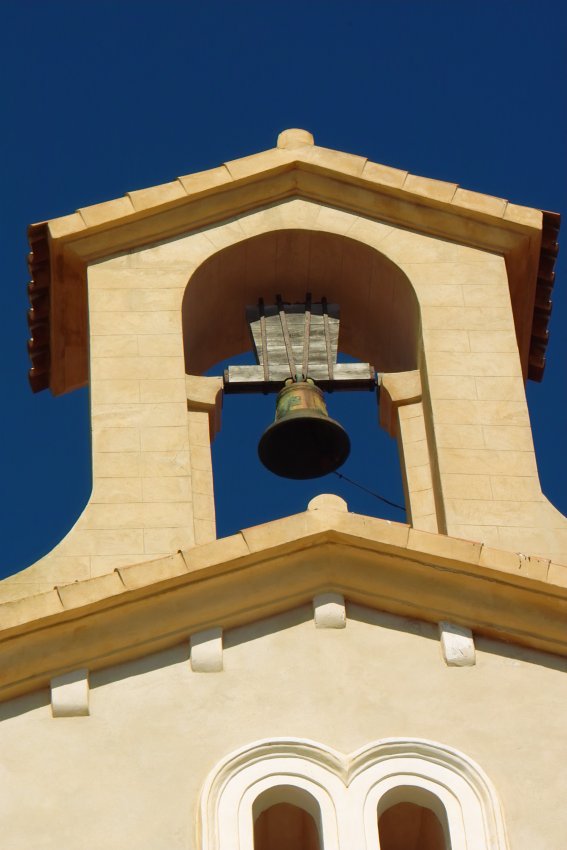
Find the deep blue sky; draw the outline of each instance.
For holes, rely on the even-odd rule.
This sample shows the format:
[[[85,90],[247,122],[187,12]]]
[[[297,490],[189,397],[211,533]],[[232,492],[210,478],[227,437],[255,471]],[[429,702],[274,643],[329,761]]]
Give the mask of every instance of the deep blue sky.
[[[563,2],[401,2],[227,2],[119,2],[3,1],[0,11],[3,196],[1,239],[3,333],[0,338],[4,380],[2,414],[2,575],[22,568],[49,550],[63,535],[81,511],[91,489],[87,390],[54,399],[48,392],[33,396],[27,385],[26,225],[39,221],[273,146],[281,128],[303,127],[313,131],[317,143],[527,205],[561,212],[567,210],[566,150],[567,16]],[[272,398],[257,409],[229,398],[225,406],[225,425],[216,458],[237,457],[237,465],[222,479],[219,533],[303,509],[310,494],[331,490],[344,496],[353,510],[399,519],[404,517],[332,478],[307,485],[287,484],[262,473],[254,458],[256,438],[273,416]],[[566,513],[564,436],[567,424],[567,407],[564,376],[567,344],[567,281],[560,257],[546,375],[542,385],[529,384],[529,401],[544,492]],[[394,443],[376,431],[372,396],[333,398],[332,410],[351,432],[356,450],[343,472],[395,501],[401,498]],[[260,504],[247,503],[242,494],[257,484],[263,494]]]

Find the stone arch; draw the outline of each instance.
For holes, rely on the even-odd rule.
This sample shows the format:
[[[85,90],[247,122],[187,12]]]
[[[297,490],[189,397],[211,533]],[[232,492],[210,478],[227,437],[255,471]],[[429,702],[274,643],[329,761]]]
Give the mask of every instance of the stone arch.
[[[185,291],[182,308],[186,372],[198,376],[215,363],[251,348],[244,313],[245,305],[257,303],[258,296],[272,304],[277,291],[288,301],[303,301],[306,291],[312,291],[314,301],[324,295],[341,306],[340,350],[371,364],[380,372],[397,372],[417,369],[419,357],[418,345],[420,323],[418,302],[409,278],[398,266],[375,248],[348,236],[327,231],[292,228],[273,230],[245,238],[212,254],[193,273]]]
[[[253,826],[255,819],[272,804],[285,803],[300,807],[314,819],[317,826],[320,846],[326,850],[339,850],[336,800],[343,790],[341,781],[319,760],[313,761],[308,769],[302,759],[290,748],[277,741],[254,744],[231,755],[213,770],[206,782],[201,801],[199,832],[202,837],[202,846],[208,850],[223,850],[237,847],[241,850],[254,850]]]
[[[303,301],[308,290],[316,302],[324,296],[341,307],[340,351],[369,363],[380,373],[418,373],[421,350],[421,325],[418,298],[409,278],[399,266],[372,244],[321,224],[316,228],[289,226],[292,217],[289,208],[296,208],[297,202],[282,204],[287,214],[284,226],[262,229],[258,221],[245,233],[231,224],[225,225],[223,247],[213,250],[217,236],[210,237],[201,261],[189,279],[182,302],[182,317],[185,367],[187,375],[198,376],[220,361],[250,349],[249,331],[245,318],[245,307],[263,297],[266,303],[273,303],[278,292],[288,301]],[[414,527],[435,532],[439,527],[432,497],[433,489],[431,482],[427,493],[423,481],[431,478],[428,461],[419,460],[420,477],[416,487],[408,474],[407,452],[400,451],[401,473],[408,516]],[[193,414],[189,397],[190,420],[203,414],[202,396],[196,393]],[[391,428],[387,413],[381,423],[392,436],[404,438],[403,429]],[[419,503],[412,497],[417,485],[420,491]],[[272,211],[259,211],[252,216],[258,219]],[[383,409],[390,410],[388,395]],[[210,429],[213,436],[218,428],[216,423]],[[424,419],[420,404],[417,417]]]

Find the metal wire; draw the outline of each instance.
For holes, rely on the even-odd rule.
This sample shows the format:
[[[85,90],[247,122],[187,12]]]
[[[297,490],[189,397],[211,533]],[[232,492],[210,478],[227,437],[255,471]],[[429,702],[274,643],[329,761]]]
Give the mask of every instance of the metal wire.
[[[344,475],[334,471],[334,473],[337,477],[346,481],[352,485],[357,487],[368,494],[389,505],[406,513],[406,508],[386,498],[375,492],[356,482]]]

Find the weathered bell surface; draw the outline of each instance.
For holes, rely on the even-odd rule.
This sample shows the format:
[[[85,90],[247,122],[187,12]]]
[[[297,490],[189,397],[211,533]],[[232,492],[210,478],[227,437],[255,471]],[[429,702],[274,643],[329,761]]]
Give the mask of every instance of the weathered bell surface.
[[[310,379],[287,383],[277,396],[275,421],[266,430],[259,441],[258,452],[261,461],[272,472],[280,476],[293,479],[307,479],[323,476],[339,468],[346,460],[350,451],[350,440],[342,426],[328,415],[322,391]]]

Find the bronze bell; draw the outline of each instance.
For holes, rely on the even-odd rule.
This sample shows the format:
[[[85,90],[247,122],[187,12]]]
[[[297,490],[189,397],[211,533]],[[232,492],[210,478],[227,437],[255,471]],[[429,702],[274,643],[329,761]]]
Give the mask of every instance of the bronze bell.
[[[328,415],[323,394],[310,378],[302,381],[289,380],[277,396],[275,421],[266,430],[259,441],[258,452],[261,462],[272,472],[283,477],[293,479],[307,479],[319,477],[334,471],[344,463],[350,452],[350,440],[342,426]]]

